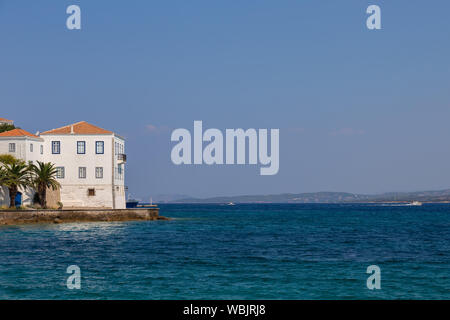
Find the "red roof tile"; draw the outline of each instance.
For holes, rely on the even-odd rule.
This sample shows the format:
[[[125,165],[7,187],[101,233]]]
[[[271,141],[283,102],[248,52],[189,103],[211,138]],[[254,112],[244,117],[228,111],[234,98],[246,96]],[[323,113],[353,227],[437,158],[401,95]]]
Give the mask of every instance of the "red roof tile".
[[[26,131],[22,129],[14,129],[12,130],[0,133],[0,137],[20,137],[27,136],[35,138],[39,138],[39,137]]]
[[[61,135],[68,134],[77,134],[81,135],[86,134],[113,134],[113,132],[101,128],[86,122],[87,121],[82,121],[77,123],[70,125],[65,126],[60,128],[54,129],[41,133],[41,135],[58,135],[63,134]]]

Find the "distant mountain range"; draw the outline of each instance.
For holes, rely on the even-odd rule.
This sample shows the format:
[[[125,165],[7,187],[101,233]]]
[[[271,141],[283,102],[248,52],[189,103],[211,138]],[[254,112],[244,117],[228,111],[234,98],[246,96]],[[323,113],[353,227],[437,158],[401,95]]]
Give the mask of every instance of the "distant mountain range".
[[[405,192],[395,192],[372,195],[347,193],[343,192],[326,192],[304,193],[294,194],[290,193],[270,195],[253,195],[235,196],[215,197],[202,199],[198,198],[189,198],[175,199],[166,202],[173,203],[259,203],[357,203],[380,202],[410,202],[414,201],[429,202],[450,202],[450,189],[435,191]]]
[[[165,203],[177,201],[183,199],[190,198],[190,196],[189,195],[177,194],[158,194],[160,195],[153,196],[151,197],[153,202],[160,203]],[[150,197],[146,198],[149,199]]]

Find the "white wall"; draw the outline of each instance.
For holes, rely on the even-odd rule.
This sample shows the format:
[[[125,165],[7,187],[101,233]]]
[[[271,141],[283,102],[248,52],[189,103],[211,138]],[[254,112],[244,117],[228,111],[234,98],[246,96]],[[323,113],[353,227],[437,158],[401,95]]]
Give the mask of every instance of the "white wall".
[[[32,161],[35,165],[37,161],[42,161],[44,155],[40,153],[40,148],[42,144],[43,146],[43,142],[30,140],[29,141],[27,138],[25,147],[26,151],[26,156],[24,160],[28,162],[28,161]],[[33,151],[31,151],[30,145],[33,145]]]
[[[44,143],[43,139],[37,139],[26,137],[7,137],[9,138],[2,137],[0,140],[0,154],[9,154],[19,159],[26,161],[31,161],[35,162],[42,159],[43,155],[40,154],[40,146]],[[9,152],[9,144],[13,142],[16,146],[15,152]],[[31,151],[30,145],[33,145],[33,151]]]
[[[115,208],[126,208],[125,187],[125,163],[119,163],[118,156],[120,154],[125,154],[125,143],[123,139],[115,135],[114,140],[113,152],[114,156],[114,168],[121,168],[121,174],[118,170],[114,169],[114,186],[113,193],[114,191]]]
[[[57,179],[61,185],[61,201],[65,207],[98,207],[122,209],[126,207],[125,190],[125,164],[119,164],[117,153],[125,153],[125,141],[121,138],[112,134],[110,135],[42,135],[39,139],[20,137],[13,137],[6,139],[0,139],[0,154],[9,154],[26,161],[40,161],[54,163],[56,167],[64,167],[65,175],[64,179]],[[35,192],[22,191],[24,205],[31,204]],[[85,154],[77,154],[77,141],[84,141],[86,146]],[[52,154],[52,141],[60,141],[60,154]],[[104,154],[96,154],[96,141],[104,141]],[[0,191],[0,204],[10,205],[6,190],[6,198]],[[95,178],[96,167],[103,167],[103,179]],[[86,179],[79,178],[79,167],[86,167]],[[8,147],[11,142],[16,143],[16,153],[10,153]],[[95,196],[89,196],[88,189],[95,189]],[[119,174],[117,167],[121,167],[121,174]],[[33,143],[33,152],[29,146]],[[40,149],[43,144],[43,155]]]
[[[10,202],[8,189],[5,187],[0,186],[0,208],[3,207],[9,207],[9,202]]]
[[[88,207],[125,208],[125,195],[123,190],[124,180],[119,178],[115,176],[115,169],[117,166],[117,158],[114,149],[117,138],[113,135],[43,135],[44,143],[44,157],[45,161],[54,163],[56,167],[64,167],[65,173],[65,178],[57,180],[61,183],[61,201],[65,207]],[[60,141],[60,154],[52,154],[52,141]],[[85,154],[77,154],[77,141],[85,141]],[[104,154],[96,154],[96,141],[104,141]],[[103,167],[103,179],[95,178],[96,167]],[[86,179],[79,178],[79,167],[86,167]],[[88,189],[95,189],[95,196],[88,196]],[[112,186],[119,185],[119,190]],[[120,143],[124,144],[123,139]]]
[[[69,185],[110,185],[112,182],[112,136],[72,135],[64,135],[56,136],[44,135],[44,158],[46,162],[52,162],[58,167],[65,166],[65,178],[59,182]],[[96,154],[95,149],[95,145],[96,141],[104,141],[104,154]],[[86,147],[85,154],[77,154],[77,141],[85,141]],[[52,141],[60,141],[60,154],[52,154]],[[103,179],[95,179],[95,167],[103,167]],[[86,167],[87,171],[86,175],[86,179],[80,179],[78,173],[78,167]]]
[[[27,162],[30,161],[36,162],[37,160],[42,161],[43,157],[40,153],[40,147],[43,143],[43,139],[38,138],[26,137],[2,137],[0,140],[0,154],[8,154],[23,160]],[[21,189],[18,191],[22,193],[22,205],[32,205],[35,191],[28,188],[24,190]],[[5,188],[2,190],[0,190],[0,206],[9,206],[9,191]],[[16,148],[15,152],[9,152],[9,144],[15,142]],[[31,153],[30,145],[33,144],[33,150]]]
[[[0,154],[9,154],[19,159],[21,159],[25,160],[26,158],[26,140],[23,138],[14,138],[12,137],[7,139],[3,138],[0,141]],[[9,145],[10,143],[14,143],[16,147],[15,152],[9,152]]]

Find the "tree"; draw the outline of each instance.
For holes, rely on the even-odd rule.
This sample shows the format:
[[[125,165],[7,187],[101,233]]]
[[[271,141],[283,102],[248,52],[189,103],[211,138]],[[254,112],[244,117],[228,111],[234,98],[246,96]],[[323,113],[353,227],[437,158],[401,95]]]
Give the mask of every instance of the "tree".
[[[7,165],[11,165],[15,163],[17,163],[21,160],[19,160],[13,156],[8,154],[4,154],[0,155],[0,187],[6,186],[7,181],[8,177],[8,172],[5,167]]]
[[[19,162],[20,160],[9,154],[1,154],[0,157],[0,164],[6,165],[9,164],[13,164]]]
[[[16,163],[4,165],[4,169],[6,173],[6,177],[4,180],[3,185],[7,187],[9,191],[10,203],[10,208],[15,207],[15,201],[19,188],[23,188],[24,189],[28,188],[31,184],[30,175],[30,170],[29,166],[24,161],[18,160]]]
[[[0,187],[4,185],[5,182],[7,177],[6,170],[2,167],[0,165]]]
[[[57,170],[54,165],[55,164],[37,161],[37,165],[33,164],[30,165],[30,169],[32,176],[32,183],[39,196],[39,201],[42,208],[47,208],[47,203],[46,198],[47,188],[52,188],[53,191],[60,187],[59,183],[56,179]]]
[[[12,130],[16,128],[13,124],[9,124],[3,123],[4,124],[0,124],[0,133]]]

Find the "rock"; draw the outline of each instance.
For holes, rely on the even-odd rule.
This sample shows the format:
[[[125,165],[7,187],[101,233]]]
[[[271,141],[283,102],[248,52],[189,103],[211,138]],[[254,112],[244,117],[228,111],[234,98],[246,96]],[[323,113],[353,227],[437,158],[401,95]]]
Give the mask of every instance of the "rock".
[[[112,221],[128,221],[151,220],[171,220],[165,217],[158,217],[159,209],[157,208],[151,208],[147,209],[83,209],[61,210],[46,210],[20,211],[0,210],[0,224],[9,225],[33,223],[54,223],[56,224],[74,222]]]

